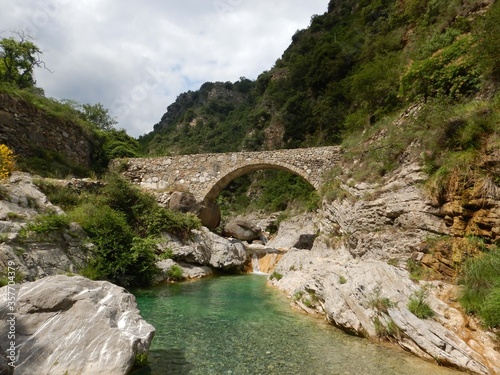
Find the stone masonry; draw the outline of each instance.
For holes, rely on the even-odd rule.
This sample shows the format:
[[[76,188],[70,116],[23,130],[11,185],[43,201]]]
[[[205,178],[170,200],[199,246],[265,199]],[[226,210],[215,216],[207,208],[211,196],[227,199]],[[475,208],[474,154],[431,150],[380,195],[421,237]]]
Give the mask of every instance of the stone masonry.
[[[114,160],[111,165],[111,169],[120,170],[122,174],[135,183],[139,184],[142,188],[154,190],[171,190],[186,191],[192,193],[198,201],[213,201],[224,188],[228,184],[236,178],[245,174],[262,169],[276,169],[290,172],[302,177],[318,190],[321,186],[323,181],[323,174],[331,168],[340,160],[341,148],[337,146],[294,149],[284,149],[272,151],[197,154],[155,158],[141,158]]]
[[[94,141],[91,134],[80,126],[67,120],[55,117],[27,102],[22,99],[13,97],[4,93],[0,93],[0,143],[6,144],[17,155],[28,157],[44,157],[43,151],[48,150],[55,151],[75,163],[86,166],[90,165],[91,155]]]

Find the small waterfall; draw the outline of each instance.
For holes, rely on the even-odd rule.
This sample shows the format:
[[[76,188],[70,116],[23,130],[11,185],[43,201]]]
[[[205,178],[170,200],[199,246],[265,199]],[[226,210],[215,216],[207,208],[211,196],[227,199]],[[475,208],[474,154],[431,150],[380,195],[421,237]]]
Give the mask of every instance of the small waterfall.
[[[253,253],[252,258],[252,272],[255,273],[261,273],[260,270],[259,261],[258,257],[256,253]]]

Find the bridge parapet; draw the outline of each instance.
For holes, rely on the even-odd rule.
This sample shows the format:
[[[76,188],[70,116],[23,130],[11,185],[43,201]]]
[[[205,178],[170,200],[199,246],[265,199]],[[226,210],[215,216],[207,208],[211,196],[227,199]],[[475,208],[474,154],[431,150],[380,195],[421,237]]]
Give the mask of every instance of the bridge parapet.
[[[315,188],[319,189],[323,182],[323,176],[326,171],[334,166],[340,159],[342,149],[338,146],[291,149],[283,149],[271,151],[196,154],[154,158],[139,158],[125,159],[125,162],[118,160],[112,161],[112,167],[123,163],[122,174],[132,181],[144,188],[155,190],[178,190],[191,192],[200,202],[206,199],[213,200],[228,183],[240,176],[261,169],[278,169],[287,171],[301,176]]]

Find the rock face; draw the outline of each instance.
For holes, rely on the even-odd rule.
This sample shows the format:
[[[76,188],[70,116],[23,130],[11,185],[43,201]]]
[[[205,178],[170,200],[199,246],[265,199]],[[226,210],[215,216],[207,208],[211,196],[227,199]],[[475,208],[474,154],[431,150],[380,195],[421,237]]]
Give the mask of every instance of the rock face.
[[[237,218],[227,223],[224,229],[225,235],[236,238],[243,241],[250,241],[255,240],[261,238],[262,230],[250,221],[241,218]]]
[[[500,374],[500,354],[493,334],[483,330],[473,317],[466,316],[457,303],[456,286],[443,282],[413,282],[405,268],[407,259],[417,259],[424,264],[432,265],[451,280],[464,255],[474,253],[463,236],[473,233],[474,225],[485,232],[477,233],[492,240],[500,230],[496,217],[500,217],[500,204],[492,202],[479,211],[464,211],[463,203],[454,211],[448,202],[441,206],[433,202],[419,185],[427,178],[417,163],[409,162],[377,184],[358,183],[341,184],[344,194],[330,202],[324,202],[322,216],[314,226],[320,229],[321,236],[315,240],[311,250],[296,250],[297,240],[287,240],[286,236],[268,241],[268,246],[278,245],[292,249],[281,258],[275,270],[281,277],[270,281],[294,298],[295,304],[309,312],[323,314],[333,324],[352,333],[377,339],[386,339],[422,357],[478,374]],[[436,314],[428,319],[419,319],[408,309],[408,301],[426,290],[421,288],[428,288],[427,302]],[[448,247],[444,246],[434,254],[424,254],[422,247],[431,236],[440,238],[454,236]],[[317,232],[296,225],[295,238],[301,234]],[[453,290],[454,296],[443,292]]]
[[[89,247],[87,234],[76,224],[71,224],[69,228],[63,230],[40,234],[32,233],[25,238],[19,238],[19,231],[28,221],[41,214],[54,213],[60,214],[64,213],[60,208],[50,203],[47,198],[33,183],[32,176],[26,173],[15,172],[8,181],[2,184],[3,195],[0,201],[0,229],[4,237],[3,241],[0,245],[0,269],[4,269],[9,261],[14,262],[19,276],[27,280],[34,280],[45,276],[70,272],[75,273],[86,265]]]
[[[71,374],[92,375],[96,374],[119,375],[127,374],[131,369],[137,354],[146,353],[154,335],[155,329],[140,317],[134,297],[124,289],[107,282],[89,280],[79,276],[71,277],[59,275],[49,277],[33,282],[16,285],[15,322],[16,366],[14,374],[47,374],[56,375]],[[7,286],[0,289],[0,337],[7,337],[8,328],[7,321],[9,311],[7,301]]]
[[[271,279],[272,283],[292,296],[296,304],[308,312],[324,314],[331,323],[346,331],[359,335],[376,339],[386,338],[419,356],[468,371],[481,374],[500,373],[500,354],[494,350],[494,341],[486,334],[478,334],[475,340],[466,341],[460,337],[466,332],[472,333],[468,323],[458,311],[433,295],[442,288],[442,284],[429,284],[430,291],[425,300],[435,312],[435,317],[428,319],[419,319],[408,309],[409,298],[414,298],[426,285],[413,282],[405,270],[377,261],[357,261],[351,258],[346,248],[329,249],[325,246],[317,246],[312,250],[293,250],[284,255],[276,267],[276,271],[283,276],[279,279]]]
[[[171,249],[173,253],[173,258],[175,261],[213,267],[212,268],[229,271],[236,271],[241,269],[245,264],[247,257],[245,249],[240,240],[229,240],[219,236],[211,232],[203,226],[201,230],[193,230],[191,239],[185,243],[172,239],[163,243],[162,246]]]

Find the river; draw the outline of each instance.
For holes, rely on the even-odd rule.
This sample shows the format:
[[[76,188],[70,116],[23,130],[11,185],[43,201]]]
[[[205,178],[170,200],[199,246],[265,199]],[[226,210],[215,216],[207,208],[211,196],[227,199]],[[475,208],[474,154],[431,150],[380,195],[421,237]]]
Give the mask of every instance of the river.
[[[156,327],[156,334],[150,349],[149,366],[133,373],[133,375],[165,375],[176,374],[203,375],[216,374],[309,375],[361,374],[365,375],[420,374],[444,375],[461,374],[457,371],[437,366],[404,352],[373,343],[368,340],[350,336],[319,319],[304,315],[290,307],[290,301],[282,293],[266,285],[266,276],[249,274],[249,275],[215,277],[192,282],[165,285],[147,289],[134,291],[142,317]]]

